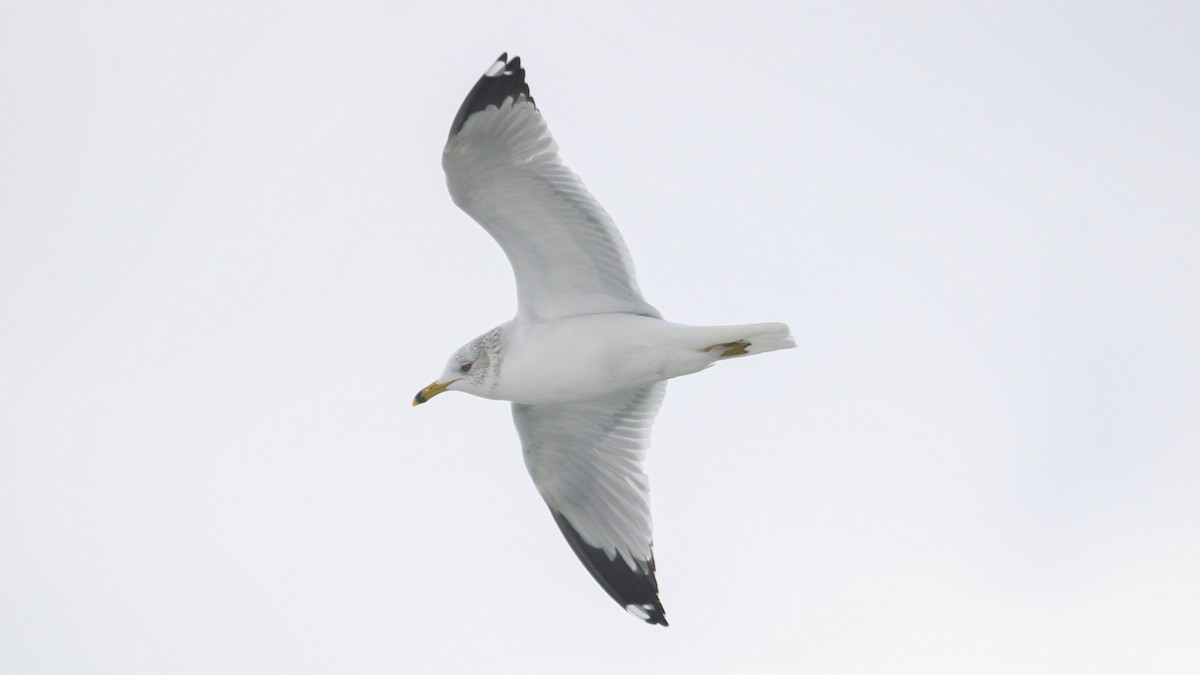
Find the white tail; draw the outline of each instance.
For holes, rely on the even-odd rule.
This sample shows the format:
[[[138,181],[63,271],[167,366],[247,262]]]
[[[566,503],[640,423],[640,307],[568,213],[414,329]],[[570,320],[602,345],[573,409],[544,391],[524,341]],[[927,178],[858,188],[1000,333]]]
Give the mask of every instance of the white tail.
[[[794,348],[796,344],[787,325],[782,323],[763,323],[744,326],[749,332],[741,339],[750,344],[744,349],[748,355],[768,352],[783,349]]]
[[[718,358],[731,358],[768,352],[783,349],[796,347],[787,325],[780,323],[761,323],[744,325],[704,327],[699,329],[704,333],[699,336],[703,344],[702,351],[718,351]]]
[[[746,354],[736,354],[729,357],[749,355],[796,347],[795,342],[787,325],[782,323],[761,323],[735,327],[740,329],[739,341],[749,343],[743,348]]]

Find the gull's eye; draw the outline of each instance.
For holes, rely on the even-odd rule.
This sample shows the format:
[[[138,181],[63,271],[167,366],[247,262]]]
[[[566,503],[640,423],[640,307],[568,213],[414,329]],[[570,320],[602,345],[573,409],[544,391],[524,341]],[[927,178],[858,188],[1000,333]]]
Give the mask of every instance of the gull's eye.
[[[472,367],[472,363],[468,362],[461,365],[459,370],[464,373],[468,373]]]

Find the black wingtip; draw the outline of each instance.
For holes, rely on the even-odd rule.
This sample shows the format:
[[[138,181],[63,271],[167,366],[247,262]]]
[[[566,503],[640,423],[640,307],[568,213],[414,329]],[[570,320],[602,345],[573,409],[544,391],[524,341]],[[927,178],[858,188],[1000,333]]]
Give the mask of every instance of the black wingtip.
[[[519,56],[508,59],[507,52],[503,52],[485,72],[465,98],[452,124],[449,135],[451,137],[458,133],[471,115],[490,106],[500,106],[506,99],[524,96],[530,103],[534,102],[525,79],[525,73]]]
[[[655,575],[655,563],[653,557],[645,563],[644,570],[633,570],[620,555],[610,560],[602,549],[588,545],[571,524],[558,512],[551,510],[554,520],[578,558],[595,579],[613,599],[635,617],[649,624],[668,626],[663,606],[658,597],[658,587]]]

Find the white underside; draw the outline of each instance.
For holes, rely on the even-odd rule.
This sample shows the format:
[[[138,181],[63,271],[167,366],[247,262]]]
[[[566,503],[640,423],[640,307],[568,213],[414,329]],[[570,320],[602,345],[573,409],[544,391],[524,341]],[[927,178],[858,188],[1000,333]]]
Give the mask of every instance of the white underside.
[[[628,314],[597,314],[529,324],[512,322],[504,326],[502,366],[492,386],[485,392],[473,392],[492,398],[534,405],[587,400],[701,371],[722,357],[723,349],[709,349],[714,345],[743,341],[750,343],[749,354],[795,346],[785,325],[776,323],[707,327],[683,325],[653,318]]]

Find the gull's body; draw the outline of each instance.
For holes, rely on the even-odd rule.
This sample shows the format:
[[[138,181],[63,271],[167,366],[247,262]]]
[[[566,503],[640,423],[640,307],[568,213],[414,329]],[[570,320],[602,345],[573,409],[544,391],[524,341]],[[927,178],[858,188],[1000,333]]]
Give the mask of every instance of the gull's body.
[[[654,572],[648,482],[642,470],[650,429],[664,394],[666,380],[700,371],[719,360],[795,346],[785,324],[771,323],[732,326],[691,326],[667,322],[642,296],[635,279],[632,260],[615,225],[574,174],[559,159],[555,143],[526,86],[519,58],[500,57],[469,93],[453,123],[442,161],[453,200],[497,240],[512,264],[518,287],[517,317],[464,345],[450,358],[440,378],[417,394],[414,406],[448,389],[511,402],[527,468],[566,540],[598,583],[629,612],[649,623],[667,625]]]
[[[736,342],[746,336],[746,326],[696,327],[633,314],[593,314],[558,319],[550,322],[529,322],[511,321],[499,326],[499,342],[504,352],[504,366],[486,386],[471,392],[482,397],[534,405],[580,401],[608,395],[700,371],[722,358],[722,350],[704,350],[713,345]],[[764,329],[778,328],[778,324],[764,324]],[[565,370],[571,373],[571,378],[560,377]],[[747,351],[754,353],[752,344]]]

